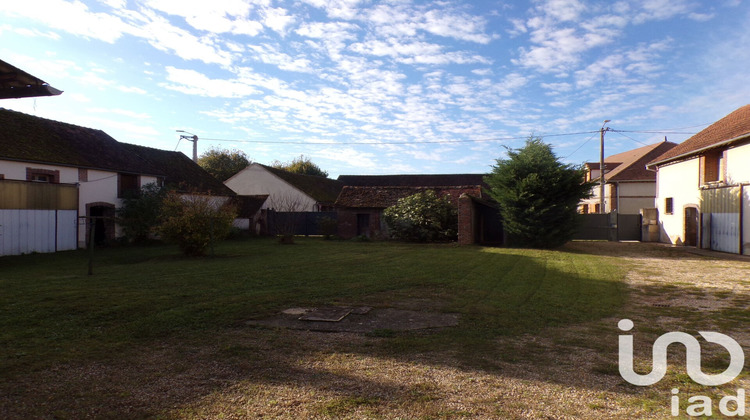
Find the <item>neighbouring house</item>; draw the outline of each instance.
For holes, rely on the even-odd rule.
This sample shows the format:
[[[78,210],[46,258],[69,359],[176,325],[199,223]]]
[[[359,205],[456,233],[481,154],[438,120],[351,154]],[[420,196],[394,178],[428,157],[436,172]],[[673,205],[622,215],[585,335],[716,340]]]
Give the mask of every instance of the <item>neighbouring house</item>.
[[[310,212],[331,211],[343,184],[339,181],[317,176],[298,174],[256,163],[252,163],[223,183],[239,195],[268,195],[261,208],[263,210],[270,209],[282,212]]]
[[[86,246],[88,220],[95,224],[96,242],[103,242],[116,238],[120,233],[114,217],[124,195],[147,184],[168,185],[183,193],[212,195],[224,201],[235,195],[231,190],[215,179],[182,153],[161,150],[119,142],[102,131],[37,117],[0,108],[0,210],[4,215],[0,222],[0,241],[7,244],[8,249],[0,254],[53,251],[72,248],[69,244],[72,236],[74,246]],[[42,231],[29,211],[59,212],[61,210],[76,212],[64,220],[56,219],[48,222],[53,231],[44,234],[55,238],[53,247],[31,243],[38,240]],[[66,236],[68,245],[59,247],[60,235]],[[68,227],[64,232],[54,228]],[[23,200],[24,194],[29,194],[29,199]]]
[[[496,205],[484,197],[483,190],[486,186],[483,174],[438,174],[434,175],[340,175],[338,180],[346,184],[336,202],[338,217],[338,235],[345,239],[361,236],[376,238],[384,238],[388,236],[388,228],[382,216],[383,210],[397,203],[399,199],[421,192],[432,190],[440,197],[449,196],[451,201],[458,209],[459,244],[485,243],[502,243],[502,227]]]
[[[649,169],[656,170],[657,178],[656,203],[661,242],[691,246],[733,253],[750,255],[750,163],[750,104],[734,111],[672,149],[657,157],[648,164]]]
[[[654,207],[654,201],[656,194],[656,172],[646,169],[646,164],[675,147],[676,143],[669,142],[665,141],[649,145],[610,156],[604,159],[604,174],[605,180],[603,213],[640,214],[641,209]],[[587,170],[586,181],[597,181],[597,185],[592,188],[592,198],[580,201],[579,210],[582,214],[600,213],[600,166],[600,162],[589,162],[585,164]]]

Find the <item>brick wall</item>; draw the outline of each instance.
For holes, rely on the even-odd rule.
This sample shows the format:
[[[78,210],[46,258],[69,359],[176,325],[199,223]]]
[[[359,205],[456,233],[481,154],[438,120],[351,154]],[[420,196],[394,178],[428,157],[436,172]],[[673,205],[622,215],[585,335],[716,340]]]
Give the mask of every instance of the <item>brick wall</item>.
[[[470,196],[464,193],[460,197],[458,201],[458,241],[459,245],[470,245],[475,243],[474,212],[474,204]]]

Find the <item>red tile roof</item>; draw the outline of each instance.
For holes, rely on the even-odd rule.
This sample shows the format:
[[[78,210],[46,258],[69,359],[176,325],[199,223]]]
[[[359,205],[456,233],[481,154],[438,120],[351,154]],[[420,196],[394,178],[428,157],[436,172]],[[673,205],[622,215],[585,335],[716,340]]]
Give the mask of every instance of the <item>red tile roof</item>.
[[[336,207],[363,208],[386,208],[396,204],[399,199],[407,197],[417,193],[432,190],[440,197],[449,196],[452,203],[456,206],[458,205],[458,198],[464,193],[477,197],[481,197],[481,186],[477,185],[471,185],[467,186],[441,186],[431,187],[397,186],[344,186],[336,202]]]
[[[620,163],[612,169],[605,173],[605,181],[651,181],[656,179],[656,173],[646,169],[646,165],[656,157],[661,155],[676,147],[676,143],[664,141],[662,142],[649,145],[610,156],[605,159],[605,168],[610,168],[610,163]],[[598,161],[595,165],[597,170],[599,165]]]
[[[655,158],[649,165],[652,165],[690,156],[702,150],[724,142],[749,136],[750,134],[750,105],[746,105],[729,114],[667,152]]]

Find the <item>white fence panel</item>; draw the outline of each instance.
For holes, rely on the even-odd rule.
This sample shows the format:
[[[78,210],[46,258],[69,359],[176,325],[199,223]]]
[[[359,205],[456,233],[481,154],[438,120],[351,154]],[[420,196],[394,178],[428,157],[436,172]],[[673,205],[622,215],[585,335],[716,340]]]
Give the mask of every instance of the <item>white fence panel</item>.
[[[710,225],[711,233],[710,241],[712,250],[733,253],[739,253],[739,217],[740,213],[711,213]]]
[[[77,210],[12,210],[0,210],[0,255],[17,255],[38,252],[42,253],[76,249],[77,245],[76,229],[77,225]]]

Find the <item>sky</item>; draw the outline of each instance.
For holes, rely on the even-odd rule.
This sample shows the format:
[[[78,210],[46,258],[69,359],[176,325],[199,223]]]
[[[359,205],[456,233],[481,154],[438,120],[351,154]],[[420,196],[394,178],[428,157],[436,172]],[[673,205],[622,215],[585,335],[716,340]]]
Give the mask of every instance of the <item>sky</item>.
[[[180,129],[198,136],[198,154],[211,148],[238,149],[253,161],[267,164],[306,155],[333,177],[342,174],[487,173],[508,148],[519,148],[530,135],[542,137],[564,163],[578,164],[599,159],[599,131],[608,119],[604,154],[611,155],[667,139],[678,143],[750,101],[750,31],[750,1],[733,0],[633,0],[611,1],[561,0],[514,1],[222,0],[28,0],[0,2],[0,58],[65,91],[61,96],[4,100],[0,107],[105,131],[119,141],[192,154],[192,144],[179,140]]]

